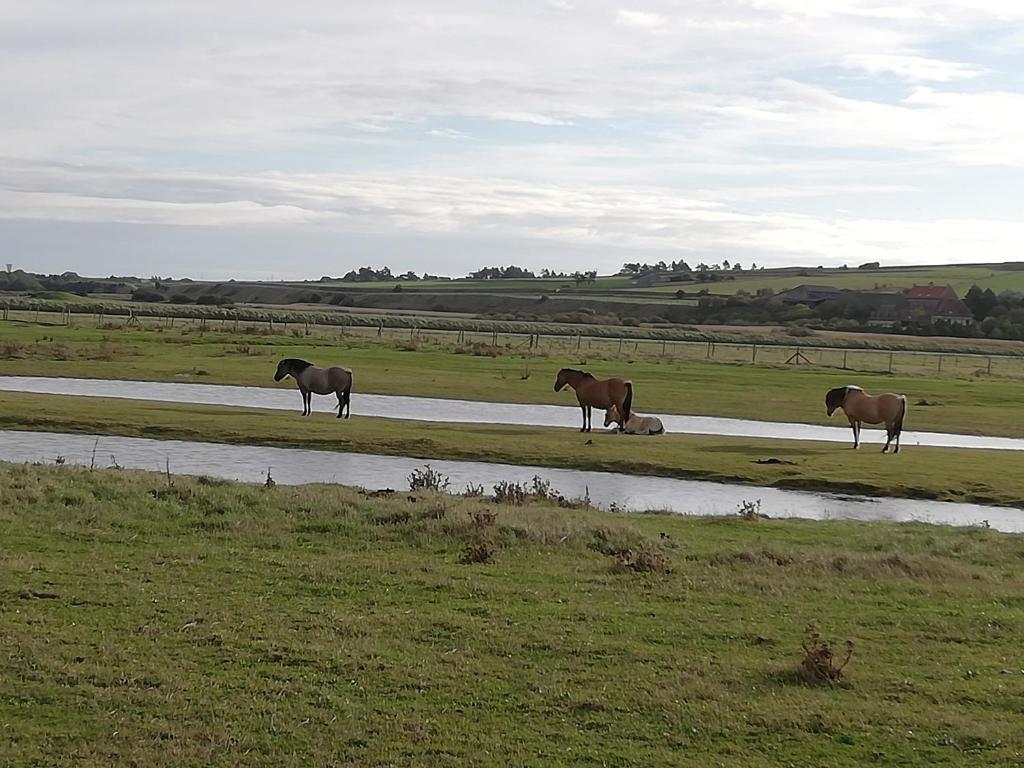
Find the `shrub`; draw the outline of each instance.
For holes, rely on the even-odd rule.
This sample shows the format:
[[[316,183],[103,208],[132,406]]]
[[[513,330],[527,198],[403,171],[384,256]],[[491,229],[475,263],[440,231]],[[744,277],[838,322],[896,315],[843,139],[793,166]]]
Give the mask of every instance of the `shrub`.
[[[512,505],[521,506],[527,501],[529,494],[524,484],[507,481],[502,481],[494,486],[495,499],[499,502]]]
[[[428,463],[423,469],[415,469],[408,475],[408,480],[411,491],[429,490],[434,491],[443,491],[447,490],[450,484],[450,479],[445,475],[435,470],[434,471]]]
[[[837,663],[838,656],[834,653],[831,643],[823,637],[812,622],[805,628],[805,637],[801,645],[803,655],[799,667],[799,676],[805,682],[811,684],[838,684],[842,679],[844,670],[852,657],[853,649],[853,643],[849,640],[845,642],[846,654],[842,661]]]

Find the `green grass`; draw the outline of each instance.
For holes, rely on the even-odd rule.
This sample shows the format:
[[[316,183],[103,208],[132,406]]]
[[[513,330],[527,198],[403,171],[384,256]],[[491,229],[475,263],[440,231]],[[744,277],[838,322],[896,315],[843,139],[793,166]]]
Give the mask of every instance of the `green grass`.
[[[983,288],[990,288],[997,293],[1006,290],[1024,291],[1024,270],[1005,269],[997,265],[947,265],[928,267],[889,268],[881,270],[833,269],[817,270],[813,268],[777,270],[767,270],[763,273],[736,274],[735,280],[703,284],[668,283],[645,289],[671,293],[681,288],[690,292],[696,287],[705,287],[713,293],[730,294],[742,290],[754,294],[760,289],[767,288],[779,292],[803,284],[828,285],[843,289],[864,290],[893,290],[932,283],[939,285],[951,285],[961,297],[975,284]]]
[[[297,413],[137,401],[0,393],[0,428],[119,435],[276,446],[533,465],[695,479],[812,490],[828,490],[884,496],[966,501],[1024,507],[1024,474],[1019,471],[1021,460],[1017,452],[923,448],[907,444],[899,456],[883,456],[876,445],[854,451],[846,444],[669,434],[652,438],[594,432],[584,435],[570,429],[489,425],[462,425],[359,417],[341,421],[325,413],[303,418]],[[767,458],[779,458],[790,464],[757,464]]]
[[[260,488],[136,473],[0,465],[0,520],[5,532],[0,558],[0,716],[4,765],[275,766],[730,766],[794,765],[1009,766],[1021,760],[1024,678],[1018,658],[1024,617],[1021,539],[986,531],[903,525],[690,519],[661,516],[626,516],[534,503],[518,508],[424,493],[376,499],[339,487]],[[855,653],[840,686],[807,685],[797,674],[804,628],[811,621],[838,644],[852,640]],[[633,573],[602,552],[629,548],[669,567],[669,572]],[[496,549],[492,564],[463,564],[467,543],[485,537]],[[468,511],[497,511],[495,525],[474,528]]]
[[[1017,362],[996,360],[992,377],[973,358],[964,358],[959,368],[948,363],[941,376],[936,376],[933,359],[907,355],[896,363],[913,373],[892,375],[807,366],[754,366],[658,357],[660,344],[642,353],[618,352],[614,344],[578,351],[546,341],[539,354],[521,344],[501,347],[425,343],[360,336],[270,336],[222,331],[200,333],[193,329],[156,329],[142,330],[48,327],[8,322],[0,325],[0,362],[0,374],[43,375],[219,383],[270,386],[277,358],[293,356],[355,369],[355,392],[413,395],[508,402],[532,402],[570,405],[575,402],[571,393],[554,393],[551,385],[560,366],[584,367],[601,377],[623,375],[635,381],[637,410],[827,424],[822,397],[829,388],[855,382],[870,392],[906,392],[911,405],[906,428],[1024,437],[1024,400],[1019,395],[1020,381],[1001,377],[998,371]],[[851,365],[858,356],[876,353],[851,353]],[[920,400],[932,405],[918,407]]]

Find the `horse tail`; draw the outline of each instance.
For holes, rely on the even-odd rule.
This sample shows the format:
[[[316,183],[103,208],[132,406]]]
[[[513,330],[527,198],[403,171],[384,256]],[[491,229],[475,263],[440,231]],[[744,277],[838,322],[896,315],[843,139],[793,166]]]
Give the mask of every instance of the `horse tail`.
[[[659,435],[664,434],[665,430],[663,424],[659,421],[656,429],[652,429],[650,432],[651,435]]]
[[[894,424],[894,436],[899,436],[902,432],[907,406],[907,400],[905,395],[901,395],[900,398],[901,403],[900,406],[900,410]]]
[[[633,385],[631,381],[627,381],[625,384],[626,393],[624,398],[621,416],[623,420],[622,424],[624,425],[627,420],[628,422],[631,412],[631,408],[633,397]]]

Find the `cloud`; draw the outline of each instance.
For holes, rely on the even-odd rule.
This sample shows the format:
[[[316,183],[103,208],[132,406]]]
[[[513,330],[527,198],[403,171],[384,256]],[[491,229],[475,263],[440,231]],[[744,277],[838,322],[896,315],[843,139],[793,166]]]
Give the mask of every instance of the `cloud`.
[[[845,57],[844,65],[850,68],[862,70],[870,75],[888,74],[912,82],[950,82],[958,80],[972,79],[986,74],[987,70],[978,66],[965,63],[913,55],[872,53],[870,54],[852,54]]]
[[[633,10],[619,9],[616,15],[615,23],[620,26],[629,28],[646,30],[653,29],[663,26],[666,21],[665,17],[656,13]]]
[[[930,247],[1006,251],[992,236],[1017,236],[1010,227],[979,225],[1024,192],[1018,179],[991,184],[983,172],[1017,174],[1024,161],[1024,104],[1012,34],[1024,19],[1024,4],[994,0],[939,0],[918,4],[856,0],[648,1],[640,5],[531,0],[512,6],[485,6],[469,0],[391,0],[363,5],[301,0],[293,3],[95,0],[85,5],[45,1],[6,4],[0,35],[0,87],[1,219],[217,229],[315,228],[369,233],[387,243],[396,234],[524,239],[591,248],[735,250],[775,262],[817,249],[823,262],[840,253],[879,252],[878,242],[892,237],[887,222],[933,222],[946,239],[936,243],[924,223],[904,228]],[[897,238],[892,255],[918,252],[912,242]],[[993,36],[1004,42],[999,52],[986,45]]]

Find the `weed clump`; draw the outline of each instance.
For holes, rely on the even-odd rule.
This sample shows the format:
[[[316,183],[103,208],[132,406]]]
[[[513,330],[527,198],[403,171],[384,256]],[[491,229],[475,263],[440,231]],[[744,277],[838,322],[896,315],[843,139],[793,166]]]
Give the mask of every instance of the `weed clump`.
[[[525,484],[502,480],[494,486],[495,500],[501,503],[517,506],[521,506],[526,503],[530,494]]]
[[[492,562],[497,550],[494,540],[494,530],[497,519],[497,514],[494,510],[482,509],[475,509],[468,512],[471,524],[469,534],[465,545],[461,562],[465,564],[484,564]]]
[[[754,501],[743,500],[740,504],[737,513],[740,518],[750,521],[755,521],[761,519],[765,519],[769,517],[761,512],[761,499]]]
[[[671,568],[668,559],[654,544],[641,538],[603,528],[598,528],[591,531],[592,540],[587,547],[613,559],[615,569],[622,572],[647,573],[671,573]]]
[[[845,644],[845,656],[839,662],[839,655],[833,649],[831,642],[823,637],[815,625],[811,623],[805,628],[805,636],[801,646],[803,654],[799,666],[798,672],[800,679],[809,684],[818,685],[835,685],[843,680],[843,671],[851,660],[853,651],[853,643],[848,639]]]
[[[423,469],[414,469],[408,476],[410,491],[447,491],[450,484],[450,479],[445,475],[440,472],[433,469],[428,463]]]

